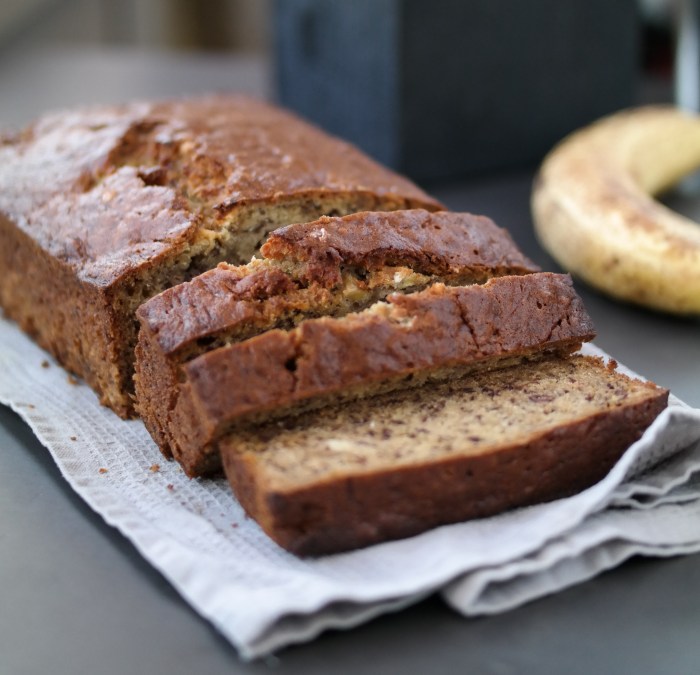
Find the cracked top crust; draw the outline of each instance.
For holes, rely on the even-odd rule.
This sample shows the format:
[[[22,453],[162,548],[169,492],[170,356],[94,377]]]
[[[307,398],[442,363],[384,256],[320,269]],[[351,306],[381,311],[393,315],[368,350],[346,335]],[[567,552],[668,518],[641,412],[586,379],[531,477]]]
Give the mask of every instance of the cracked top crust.
[[[386,303],[378,303],[365,311],[338,319],[326,317],[308,320],[289,331],[271,330],[250,339],[202,355],[184,365],[189,396],[196,402],[198,421],[213,429],[252,412],[273,410],[283,402],[298,401],[361,384],[366,384],[421,371],[541,352],[546,349],[573,350],[594,337],[594,328],[567,275],[538,273],[531,275],[493,278],[483,285],[448,287],[440,284],[411,295],[392,294]]]
[[[153,333],[164,352],[173,353],[194,340],[224,330],[243,321],[254,321],[257,313],[256,303],[308,286],[321,298],[342,285],[344,268],[351,268],[359,277],[353,282],[367,290],[372,285],[373,277],[363,280],[364,273],[396,270],[434,276],[442,281],[479,282],[493,276],[529,274],[540,269],[521,254],[507,232],[485,217],[464,213],[439,212],[434,214],[418,209],[383,213],[367,212],[332,218],[325,217],[311,223],[291,225],[274,231],[260,250],[269,261],[297,264],[294,278],[278,268],[258,261],[244,268],[222,264],[186,283],[170,288],[142,305],[137,313],[142,325]]]
[[[468,213],[441,212],[433,213],[420,209],[389,212],[369,212],[353,214],[340,218],[323,217],[315,222],[284,227],[275,231],[261,249],[266,258],[279,260],[283,259],[326,265],[335,262],[370,270],[393,265],[405,265],[420,273],[444,276],[463,273],[464,268],[481,271],[484,279],[507,271],[511,274],[525,274],[539,269],[518,250],[507,231],[499,227],[489,218]]]
[[[193,239],[202,227],[217,229],[232,209],[242,204],[261,203],[274,204],[282,199],[331,193],[370,193],[381,197],[405,199],[427,208],[438,209],[440,205],[407,180],[382,167],[346,143],[329,136],[288,113],[247,97],[214,96],[188,100],[87,108],[46,115],[17,135],[0,137],[0,210],[52,255],[73,267],[82,278],[105,286],[131,270]]]

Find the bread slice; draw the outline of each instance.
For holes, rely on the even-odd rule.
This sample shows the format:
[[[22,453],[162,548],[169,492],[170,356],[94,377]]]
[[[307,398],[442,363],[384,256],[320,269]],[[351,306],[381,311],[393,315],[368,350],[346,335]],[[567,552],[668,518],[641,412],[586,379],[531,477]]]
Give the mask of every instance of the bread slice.
[[[216,96],[177,101],[88,108],[46,115],[19,134],[0,138],[0,307],[66,367],[86,380],[98,393],[102,401],[124,417],[132,413],[133,350],[137,335],[136,308],[146,299],[171,286],[191,278],[225,260],[238,264],[248,262],[269,231],[287,223],[316,220],[320,215],[417,207],[435,210],[441,205],[405,179],[382,167],[346,143],[329,136],[292,115],[258,101],[240,97]]]
[[[272,257],[243,268],[222,267],[150,300],[137,312],[142,325],[136,355],[136,387],[139,412],[164,453],[176,457],[188,475],[201,475],[221,468],[215,440],[234,427],[300,412],[338,400],[356,398],[477,368],[497,367],[550,349],[568,353],[593,336],[593,328],[567,276],[540,273],[522,274],[537,269],[518,252],[510,238],[487,219],[464,214],[413,211],[328,218],[272,233],[262,252]],[[517,274],[479,282],[498,274]]]
[[[364,212],[343,217],[324,217],[309,223],[300,223],[277,229],[268,237],[261,250],[262,258],[242,267],[224,263],[186,283],[173,287],[153,298],[138,310],[141,328],[157,340],[158,348],[169,356],[187,360],[203,352],[263,331],[275,323],[293,323],[295,316],[341,315],[364,308],[394,291],[408,292],[423,289],[437,281],[455,285],[482,283],[495,276],[528,274],[540,270],[517,247],[508,233],[488,218],[465,213],[440,212],[432,213],[422,209],[389,212]],[[258,311],[253,317],[249,312],[261,309],[262,300],[267,301],[265,317]]]
[[[299,556],[327,554],[414,535],[434,526],[493,515],[511,509],[574,494],[603,478],[620,456],[643,432],[667,404],[668,392],[650,383],[630,379],[594,357],[575,356],[567,359],[554,358],[414,389],[400,391],[249,430],[240,430],[220,442],[226,474],[241,505],[276,543]]]

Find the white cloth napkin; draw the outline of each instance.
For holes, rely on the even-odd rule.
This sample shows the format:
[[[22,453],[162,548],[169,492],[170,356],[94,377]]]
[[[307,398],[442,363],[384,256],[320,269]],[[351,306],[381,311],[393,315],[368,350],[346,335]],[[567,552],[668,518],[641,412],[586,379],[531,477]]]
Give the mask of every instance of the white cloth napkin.
[[[381,613],[406,606],[439,591],[453,608],[466,615],[500,612],[592,577],[637,553],[666,557],[700,550],[700,413],[675,400],[602,482],[573,497],[482,520],[442,527],[412,538],[314,560],[300,560],[276,547],[242,511],[223,480],[188,480],[173,462],[165,462],[140,421],[123,421],[99,404],[87,385],[71,383],[66,372],[8,321],[0,319],[0,401],[17,411],[51,453],[65,478],[80,496],[110,524],[119,529],[201,615],[209,619],[235,645],[245,660],[261,656],[292,643],[309,640],[329,627],[351,627]]]

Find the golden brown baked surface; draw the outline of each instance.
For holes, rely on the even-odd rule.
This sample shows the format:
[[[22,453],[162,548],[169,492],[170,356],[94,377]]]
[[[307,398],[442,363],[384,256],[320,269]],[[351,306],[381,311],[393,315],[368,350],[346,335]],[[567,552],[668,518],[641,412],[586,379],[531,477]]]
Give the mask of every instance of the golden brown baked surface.
[[[247,262],[269,231],[284,224],[313,220],[324,214],[342,214],[366,209],[387,210],[410,207],[441,208],[438,203],[405,179],[381,167],[353,147],[272,106],[240,96],[212,96],[187,100],[88,108],[45,115],[20,133],[0,139],[0,266],[0,306],[69,369],[86,379],[104,402],[123,416],[131,413],[133,350],[136,339],[135,309],[148,297],[215,266],[219,261]]]
[[[601,479],[667,404],[668,392],[654,385],[625,377],[595,358],[576,356],[566,359],[554,358],[510,368],[474,374],[467,378],[384,395],[371,401],[363,400],[255,429],[237,431],[220,442],[226,474],[242,506],[278,544],[299,555],[320,555],[410,536],[439,525],[488,516],[510,509],[574,494]]]
[[[445,211],[433,213],[420,209],[386,212],[363,212],[342,217],[325,217],[312,222],[287,226],[271,233],[260,251],[265,258],[281,265],[253,265],[245,267],[223,264],[187,283],[173,287],[153,298],[139,308],[138,319],[155,337],[165,353],[173,353],[187,347],[194,340],[212,336],[253,318],[250,313],[255,301],[291,294],[303,288],[317,293],[320,302],[326,302],[325,314],[334,314],[330,299],[321,289],[337,290],[346,284],[345,294],[362,294],[384,285],[395,291],[408,286],[423,287],[435,279],[448,283],[466,283],[483,282],[494,276],[529,274],[540,269],[519,251],[508,232],[483,216]]]
[[[484,216],[461,212],[429,212],[418,208],[409,211],[381,212],[352,214],[343,218],[322,218],[317,221],[280,229],[268,238],[262,249],[263,255],[268,259],[310,263],[310,271],[322,271],[341,265],[370,270],[388,266],[406,266],[421,274],[439,275],[445,280],[462,275],[467,268],[475,281],[483,281],[490,277],[508,274],[526,274],[539,269],[518,250],[508,232]]]
[[[107,284],[201,227],[213,228],[234,206],[312,193],[364,192],[439,207],[438,203],[408,181],[375,163],[349,144],[329,136],[292,115],[257,100],[234,96],[214,96],[198,99],[86,109],[47,115],[14,137],[5,137],[0,147],[0,210],[52,255],[76,268],[80,277]]]
[[[416,384],[427,377],[450,377],[454,370],[498,367],[548,351],[571,352],[593,336],[593,327],[567,276],[542,273],[517,250],[509,235],[488,219],[467,214],[410,210],[384,214],[362,213],[286,227],[273,233],[261,251],[269,258],[241,267],[222,266],[154,297],[138,310],[141,328],[136,355],[136,390],[140,415],[166,456],[174,455],[190,476],[219,469],[216,439],[232,427],[310,409],[337,399],[373,395],[379,391]]]
[[[215,439],[240,422],[259,421],[292,412],[301,412],[338,399],[343,400],[374,395],[381,391],[415,385],[428,378],[443,379],[465,371],[503,367],[528,358],[536,358],[552,351],[569,353],[594,336],[592,324],[566,276],[544,273],[496,278],[482,285],[449,287],[439,284],[411,295],[392,294],[387,301],[346,317],[309,319],[290,331],[274,330],[207,353],[184,364],[181,370],[180,396],[171,413],[171,423],[179,440],[173,451],[189,475],[199,473],[197,467],[219,459]]]

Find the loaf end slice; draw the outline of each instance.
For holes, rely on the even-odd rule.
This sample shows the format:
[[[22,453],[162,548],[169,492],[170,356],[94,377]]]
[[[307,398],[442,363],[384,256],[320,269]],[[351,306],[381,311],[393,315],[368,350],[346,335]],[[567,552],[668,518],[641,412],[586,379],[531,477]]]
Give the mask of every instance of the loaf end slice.
[[[348,550],[379,542],[411,536],[435,526],[494,515],[507,510],[574,494],[602,479],[628,447],[637,440],[667,404],[668,392],[650,383],[628,378],[596,358],[575,356],[568,359],[554,358],[498,371],[480,373],[466,379],[391,394],[252,430],[240,431],[220,443],[226,474],[243,508],[279,546],[299,555],[320,555]]]

